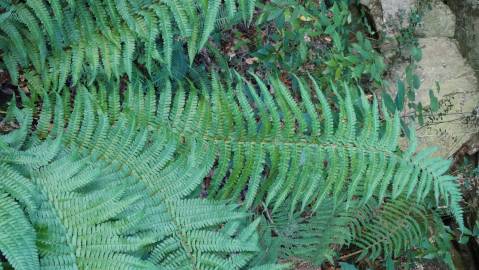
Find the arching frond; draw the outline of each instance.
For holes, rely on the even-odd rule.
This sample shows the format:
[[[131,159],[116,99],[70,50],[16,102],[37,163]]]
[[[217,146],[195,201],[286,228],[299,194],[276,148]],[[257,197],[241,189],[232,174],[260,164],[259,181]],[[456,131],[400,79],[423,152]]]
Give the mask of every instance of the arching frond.
[[[357,246],[362,250],[359,259],[366,257],[374,259],[381,255],[388,257],[397,257],[404,251],[418,244],[428,236],[429,214],[425,206],[402,199],[388,202],[376,209],[371,210],[368,217],[359,220],[359,224],[353,244]]]
[[[145,112],[145,96],[140,88],[134,89],[130,87],[127,95],[132,97],[121,108],[129,111],[138,118],[145,119],[142,115],[149,114],[147,123],[157,129],[167,129],[180,138],[196,138],[214,149],[216,159],[208,192],[209,198],[226,199],[232,198],[243,202],[247,208],[256,205],[262,200],[275,211],[287,201],[292,212],[311,206],[313,211],[318,210],[328,197],[339,205],[344,200],[347,208],[354,198],[360,197],[362,205],[373,199],[380,202],[405,196],[420,203],[435,197],[437,205],[447,204],[458,222],[462,225],[462,211],[459,205],[460,197],[457,184],[453,177],[443,175],[449,166],[449,161],[430,157],[433,151],[425,150],[415,153],[414,137],[412,137],[409,149],[403,153],[398,149],[398,139],[400,135],[399,114],[389,115],[378,103],[376,99],[370,104],[362,92],[344,85],[342,92],[332,87],[332,93],[338,101],[336,108],[331,106],[325,93],[319,88],[314,79],[310,80],[311,90],[305,81],[298,79],[301,96],[300,102],[293,98],[283,83],[275,78],[268,84],[255,77],[255,84],[238,79],[235,84],[223,85],[213,76],[211,88],[198,91],[191,87],[187,94],[182,85],[174,95],[170,90],[160,92],[158,107],[149,106],[150,111]],[[354,103],[360,107],[354,108],[352,94],[360,98]],[[319,103],[319,109],[312,105]],[[347,93],[343,97],[338,92]]]
[[[19,205],[9,194],[4,192],[0,188],[0,224],[1,228],[0,233],[0,251],[6,258],[10,264],[15,269],[39,269],[39,264],[36,245],[35,247],[36,233]]]

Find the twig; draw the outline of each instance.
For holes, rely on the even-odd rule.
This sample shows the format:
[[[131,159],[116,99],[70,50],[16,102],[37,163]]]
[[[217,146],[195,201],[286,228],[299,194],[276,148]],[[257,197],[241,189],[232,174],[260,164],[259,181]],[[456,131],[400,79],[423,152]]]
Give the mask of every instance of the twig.
[[[268,220],[271,224],[274,224],[272,217],[271,217],[267,207],[266,206],[264,202],[262,202],[263,210],[264,213],[266,213],[266,216]]]
[[[342,256],[341,255],[340,260],[344,260],[348,258],[356,255],[361,253],[362,251],[363,250],[359,250]]]

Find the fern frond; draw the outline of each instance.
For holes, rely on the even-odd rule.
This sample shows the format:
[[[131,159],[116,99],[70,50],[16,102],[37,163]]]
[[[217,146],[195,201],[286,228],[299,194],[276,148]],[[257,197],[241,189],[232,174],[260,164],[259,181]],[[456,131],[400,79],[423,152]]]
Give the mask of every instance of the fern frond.
[[[56,267],[88,269],[150,269],[156,266],[168,269],[183,267],[191,269],[244,269],[258,250],[257,245],[256,222],[246,226],[234,225],[235,230],[225,231],[221,227],[244,221],[248,214],[239,210],[236,204],[190,197],[210,170],[214,160],[214,150],[206,144],[194,138],[181,141],[168,130],[152,130],[143,125],[139,126],[127,112],[118,112],[115,120],[109,119],[102,109],[103,105],[93,102],[91,95],[107,97],[99,91],[88,92],[84,87],[79,87],[74,100],[74,108],[65,127],[63,101],[60,95],[55,96],[55,110],[49,103],[50,98],[44,98],[39,129],[30,134],[31,110],[15,110],[22,128],[0,138],[2,157],[0,165],[3,180],[0,187],[2,198],[19,197],[21,203],[27,206],[26,211],[35,232],[25,235],[25,239],[31,239],[37,233],[38,258],[41,268]],[[17,256],[15,247],[9,244],[1,249],[11,263],[18,265],[35,262]],[[130,100],[130,105],[136,104],[136,110],[143,110],[147,107],[156,111],[154,100],[139,105]],[[177,97],[175,109],[179,115],[184,104]],[[51,130],[46,130],[46,123],[53,123]],[[35,194],[35,201],[27,201],[30,195]],[[0,215],[8,213],[7,209],[0,209]],[[134,98],[134,91],[130,87],[129,94]],[[32,253],[33,248],[23,250]],[[153,99],[151,91],[148,97]]]
[[[173,45],[175,40],[187,43],[190,65],[199,50],[204,46],[214,29],[221,9],[228,4],[228,13],[236,14],[236,1],[223,2],[214,0],[200,6],[194,1],[167,0],[162,2],[146,1],[139,2],[106,0],[98,1],[73,1],[59,0],[53,1],[29,0],[17,2],[8,2],[4,4],[6,12],[0,27],[0,38],[5,39],[3,60],[15,84],[18,80],[18,68],[33,70],[38,75],[45,74],[49,77],[53,77],[54,86],[52,91],[60,90],[65,84],[68,77],[72,75],[72,83],[77,84],[81,78],[88,78],[90,84],[99,76],[109,77],[113,74],[117,78],[124,74],[131,78],[133,70],[144,64],[149,72],[160,71],[162,66],[171,71]],[[242,12],[250,21],[254,7],[254,1],[249,1]],[[156,44],[160,38],[163,42],[160,49]],[[163,51],[163,58],[159,57],[159,49]],[[48,89],[51,85],[44,85]]]
[[[273,250],[269,252],[277,252],[279,258],[294,260],[300,259],[319,265],[326,261],[333,263],[337,260],[338,253],[342,247],[352,245],[360,249],[352,254],[359,254],[358,260],[366,258],[374,260],[379,256],[392,257],[398,257],[404,252],[420,244],[424,239],[429,237],[430,216],[431,212],[425,206],[402,197],[385,203],[371,202],[365,205],[359,200],[338,205],[334,205],[334,201],[330,199],[313,213],[307,211],[307,215],[296,213],[290,214],[288,207],[283,207],[275,213],[265,213],[267,218],[264,223],[264,233],[275,235],[275,240],[263,243],[262,249]]]
[[[423,160],[430,154],[424,153],[402,156],[396,147],[399,134],[399,118],[397,113],[392,117],[382,110],[387,123],[380,128],[377,100],[372,105],[363,101],[361,111],[370,116],[357,123],[351,95],[347,94],[344,98],[336,94],[339,99],[339,120],[335,120],[334,113],[323,93],[313,81],[313,85],[322,108],[319,115],[311,106],[312,102],[307,86],[302,81],[298,81],[302,89],[302,103],[298,103],[290,96],[281,82],[274,80],[270,85],[276,94],[271,95],[265,84],[257,79],[258,93],[253,87],[244,88],[243,82],[238,82],[235,89],[229,86],[221,91],[219,82],[213,79],[213,89],[210,95],[197,97],[193,90],[187,99],[193,99],[197,109],[196,117],[191,123],[198,123],[193,126],[181,124],[178,107],[189,102],[174,103],[168,124],[170,129],[180,137],[194,137],[216,148],[218,166],[215,171],[209,196],[220,198],[238,198],[244,188],[248,190],[246,202],[250,205],[251,199],[259,193],[266,194],[266,204],[272,203],[274,208],[278,208],[288,197],[294,198],[292,207],[294,210],[297,201],[303,208],[307,205],[313,205],[313,209],[319,207],[325,198],[331,196],[336,201],[341,193],[349,194],[349,201],[360,187],[367,186],[361,195],[364,204],[373,198],[396,198],[403,195],[415,196],[420,201],[424,201],[428,195],[446,200],[451,197],[455,198],[454,212],[459,213],[457,193],[453,187],[439,188],[440,183],[449,182],[440,178],[448,166],[446,161],[431,159]],[[307,124],[303,116],[307,114],[309,119],[321,119],[321,124]],[[173,99],[183,100],[184,92],[180,90]],[[302,184],[293,184],[299,176],[307,181]],[[271,161],[263,163],[266,156]],[[345,89],[346,93],[355,89]],[[433,164],[443,169],[439,171]],[[384,128],[384,134],[379,129]],[[264,170],[270,173],[264,175]]]
[[[428,233],[427,231],[429,222],[428,213],[424,206],[404,199],[400,199],[386,203],[378,209],[374,209],[372,213],[371,218],[367,218],[360,221],[362,226],[358,227],[353,244],[359,247],[362,251],[358,260],[365,257],[374,259],[381,255],[388,257],[394,257],[398,256],[405,250],[420,243]]]
[[[202,48],[205,44],[210,34],[213,30],[215,25],[215,23],[219,10],[221,2],[220,0],[209,0],[207,9],[203,28],[203,32],[199,44],[198,50]]]
[[[9,194],[4,192],[0,188],[0,224],[1,228],[0,233],[0,251],[6,258],[10,264],[12,266],[16,269],[39,269],[39,264],[36,245],[35,245],[36,235],[32,225],[27,218],[19,205]],[[6,172],[1,171],[2,175]]]
[[[359,196],[363,205],[372,200],[384,201],[405,196],[421,202],[436,198],[436,204],[446,203],[461,225],[460,195],[453,179],[443,175],[448,167],[448,161],[429,157],[430,151],[415,153],[415,145],[411,142],[411,148],[404,155],[396,148],[399,135],[399,114],[390,115],[383,109],[384,126],[379,124],[379,105],[375,99],[372,105],[365,101],[364,93],[358,92],[361,113],[367,117],[357,118],[352,99],[354,89],[347,86],[341,91],[331,88],[338,101],[338,108],[332,108],[325,95],[312,78],[313,93],[303,79],[297,79],[302,94],[299,102],[291,96],[283,83],[276,79],[267,84],[256,78],[256,87],[240,78],[234,84],[222,85],[214,74],[210,88],[197,91],[192,85],[187,92],[184,85],[178,83],[174,96],[169,83],[160,95],[157,106],[149,105],[148,125],[160,130],[168,130],[177,141],[194,140],[207,147],[214,155],[214,173],[208,189],[208,197],[220,199],[232,199],[244,202],[246,207],[254,206],[263,200],[276,211],[288,200],[292,213],[310,206],[314,212],[329,198],[339,205],[344,201],[349,202]],[[144,105],[146,96],[130,87],[126,95],[136,97],[121,106],[117,100],[112,118],[122,110],[138,121],[145,123]],[[311,105],[316,103],[310,93],[315,95],[322,107],[318,110]],[[344,97],[338,92],[346,92]]]
[[[302,215],[298,213],[291,214],[288,207],[283,207],[271,215],[271,219],[267,221],[267,233],[275,234],[278,248],[279,258],[286,259],[301,259],[319,265],[326,261],[333,263],[335,259],[340,247],[351,243],[355,232],[351,230],[351,226],[356,220],[351,214],[351,210],[346,209],[344,204],[339,207],[335,207],[332,200],[326,200],[329,202],[322,205],[314,214],[308,215]],[[354,210],[356,211],[361,208],[358,207]]]

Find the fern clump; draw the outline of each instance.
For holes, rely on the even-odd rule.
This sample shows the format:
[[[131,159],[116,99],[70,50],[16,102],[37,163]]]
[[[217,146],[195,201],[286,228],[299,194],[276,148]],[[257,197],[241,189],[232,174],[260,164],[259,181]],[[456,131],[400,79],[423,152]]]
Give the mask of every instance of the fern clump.
[[[420,247],[435,245],[447,238],[441,217],[448,214],[464,229],[460,190],[455,178],[447,174],[451,162],[435,156],[435,148],[417,150],[414,128],[408,128],[400,118],[406,92],[419,88],[419,80],[407,69],[408,86],[399,81],[396,102],[385,94],[382,101],[362,90],[366,81],[383,86],[384,62],[367,36],[376,34],[363,18],[353,18],[352,1],[305,1],[205,0],[124,1],[120,0],[0,0],[0,66],[9,73],[1,76],[1,83],[15,95],[6,111],[1,110],[0,157],[0,269],[180,269],[271,270],[290,269],[292,264],[306,262],[321,266],[351,259],[388,262]],[[416,50],[413,54],[414,62],[420,59]],[[356,26],[368,33],[356,32]]]
[[[224,22],[235,23],[240,18],[246,23],[251,22],[254,10],[254,1],[190,1],[169,0],[165,1],[119,1],[113,0],[91,1],[69,1],[59,0],[51,1],[37,0],[17,1],[1,0],[0,5],[2,10],[0,32],[3,63],[8,70],[14,84],[18,81],[20,73],[17,68],[22,67],[27,78],[34,87],[49,91],[62,88],[67,82],[75,86],[82,78],[91,83],[98,77],[119,78],[125,74],[131,78],[135,69],[144,68],[150,73],[157,72],[163,68],[170,70],[172,62],[174,47],[181,46],[183,41],[187,43],[190,65],[199,50],[204,46],[217,23],[225,26]]]
[[[72,103],[69,91],[43,97],[41,111],[35,107],[9,110],[20,124],[20,128],[1,137],[1,174],[5,180],[0,187],[1,208],[9,226],[22,228],[13,234],[1,234],[4,244],[0,249],[14,268],[23,269],[54,266],[69,268],[105,269],[109,267],[128,269],[159,267],[167,269],[250,269],[277,269],[288,266],[276,265],[279,258],[302,258],[320,264],[326,260],[333,261],[340,246],[356,246],[363,257],[396,256],[428,234],[431,213],[437,215],[431,205],[446,207],[462,227],[461,195],[454,178],[445,174],[450,161],[432,157],[433,148],[415,153],[415,139],[412,133],[409,148],[402,151],[397,146],[400,130],[398,113],[390,115],[374,97],[371,104],[361,90],[345,85],[331,85],[331,92],[321,90],[312,77],[307,80],[296,78],[301,96],[295,100],[283,82],[274,78],[267,83],[253,75],[254,83],[239,77],[222,85],[214,73],[210,83],[203,83],[198,89],[193,82],[187,86],[180,82],[165,81],[161,87],[138,81],[129,84],[124,93],[110,84],[99,83],[88,88],[79,85]],[[332,107],[330,95],[337,101]]]

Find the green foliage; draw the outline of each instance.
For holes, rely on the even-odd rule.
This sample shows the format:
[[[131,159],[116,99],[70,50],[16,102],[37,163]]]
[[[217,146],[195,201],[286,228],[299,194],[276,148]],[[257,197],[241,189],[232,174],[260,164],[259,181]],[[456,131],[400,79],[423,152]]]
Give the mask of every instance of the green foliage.
[[[378,41],[370,39],[375,34],[363,17],[356,17],[349,1],[273,1],[235,0],[216,1],[120,1],[0,0],[0,43],[2,62],[15,82],[20,81],[20,104],[14,98],[3,122],[16,128],[0,136],[0,267],[19,269],[289,269],[291,265],[278,262],[336,263],[339,254],[342,267],[351,267],[349,259],[379,261],[392,270],[395,266],[394,258],[404,255],[423,258],[430,254],[443,255],[450,236],[439,218],[440,214],[452,215],[463,230],[461,194],[455,178],[446,174],[451,162],[434,156],[433,147],[416,152],[415,132],[399,119],[401,111],[415,102],[411,97],[421,84],[412,64],[407,68],[405,80],[397,82],[398,92],[395,99],[385,93],[379,101],[374,95],[363,93],[362,86],[385,87],[383,58],[374,50]],[[420,60],[421,54],[413,45],[410,52],[413,63]],[[401,128],[406,131],[407,146],[399,147]],[[244,75],[250,70],[249,80],[239,75],[231,65]],[[233,39],[224,44],[224,35]]]
[[[57,232],[58,236],[47,233],[43,237],[57,237],[46,241],[61,244],[63,253],[74,257],[96,255],[99,262],[121,256],[124,267],[141,262],[132,253],[144,258],[146,246],[152,246],[151,260],[158,265],[202,265],[203,260],[192,254],[200,253],[217,265],[225,264],[228,260],[215,253],[242,252],[237,267],[245,264],[257,249],[251,242],[256,222],[246,228],[245,244],[231,239],[210,228],[244,217],[244,213],[234,211],[234,207],[215,202],[227,199],[241,203],[244,209],[253,209],[261,203],[282,221],[286,216],[295,217],[295,230],[282,246],[294,253],[285,252],[285,257],[323,251],[315,261],[332,260],[334,253],[331,245],[353,243],[373,259],[383,253],[398,255],[412,240],[422,236],[419,224],[423,208],[415,208],[423,203],[436,201],[437,205],[447,205],[458,222],[462,224],[461,196],[453,177],[445,175],[450,161],[428,157],[435,149],[427,149],[415,154],[414,136],[408,150],[403,153],[398,152],[399,120],[397,112],[393,117],[383,110],[385,125],[381,125],[379,107],[375,100],[371,106],[360,92],[356,109],[351,96],[355,89],[342,90],[348,94],[343,98],[333,86],[339,107],[337,112],[311,77],[311,81],[321,108],[316,108],[305,81],[297,79],[301,89],[301,103],[296,102],[279,79],[272,79],[269,85],[272,95],[264,82],[255,77],[256,87],[240,78],[223,86],[214,75],[210,87],[199,90],[192,86],[175,85],[175,92],[168,82],[157,100],[154,87],[143,88],[141,83],[129,85],[122,102],[118,91],[101,86],[76,93],[74,111],[68,113],[69,99],[54,97],[58,106],[53,113],[46,97],[33,136],[27,136],[31,114],[16,110],[17,118],[24,119],[20,129],[3,137],[4,164],[14,171],[27,172],[27,177],[20,180],[37,186],[40,203],[36,201],[36,208],[46,213],[28,212],[34,226]],[[87,227],[99,242],[104,231],[115,235],[115,241],[128,241],[140,231],[135,243],[113,249],[107,248],[100,254],[92,253],[87,241],[71,240],[56,228],[61,225],[78,238]],[[357,217],[348,219],[347,213],[355,213],[372,203],[380,212],[361,222]],[[197,187],[211,170],[212,176],[205,188],[210,201],[185,198],[202,191]],[[404,215],[405,232],[386,233],[392,218]],[[338,226],[338,230],[314,233],[321,226]],[[300,239],[312,237],[326,237],[308,247],[308,242]],[[354,224],[359,222],[362,234],[357,241],[351,235],[357,235]],[[315,217],[303,222],[300,217],[302,212]],[[88,263],[89,256],[75,259],[81,265]],[[65,117],[69,120],[65,131],[61,128]],[[49,128],[51,115],[55,115],[54,126]],[[336,217],[325,223],[324,215]],[[84,250],[74,256],[71,250]],[[383,233],[373,236],[380,229]]]
[[[410,201],[402,200],[397,200],[393,202],[386,202],[380,209],[373,209],[378,212],[374,214],[372,218],[362,220],[362,226],[358,233],[355,244],[360,247],[363,251],[360,257],[368,256],[371,258],[376,258],[384,253],[386,257],[396,257],[400,255],[402,247],[411,246],[417,246],[419,242],[427,236],[428,220],[426,208],[422,205]]]
[[[237,209],[235,204],[192,197],[191,194],[201,182],[211,167],[214,155],[211,147],[192,138],[181,143],[166,130],[159,131],[136,127],[134,120],[122,113],[112,121],[102,110],[95,108],[90,93],[82,89],[77,94],[73,111],[65,128],[64,121],[65,116],[61,97],[57,95],[55,110],[51,109],[48,99],[44,99],[43,109],[36,129],[31,135],[29,131],[32,118],[31,110],[14,110],[21,128],[1,137],[1,172],[2,178],[0,207],[3,225],[0,236],[0,249],[14,269],[46,269],[53,267],[60,269],[150,269],[156,266],[162,269],[239,269],[245,267],[258,250],[256,230],[257,221],[245,226],[241,225],[248,214]],[[54,114],[53,125],[49,131],[44,128],[44,123],[49,123]],[[265,269],[279,269],[276,265]]]
[[[19,78],[18,68],[21,67],[27,78],[33,82],[38,75],[45,91],[60,89],[69,81],[74,85],[84,78],[91,83],[99,76],[108,78],[113,77],[118,78],[126,74],[130,79],[135,68],[146,69],[148,73],[157,72],[162,69],[171,70],[174,47],[181,47],[184,40],[187,44],[190,65],[196,54],[205,44],[218,21],[221,13],[227,14],[223,19],[232,23],[236,21],[236,16],[241,16],[247,24],[252,20],[255,0],[243,1],[226,1],[223,5],[222,1],[181,1],[175,0],[161,1],[118,1],[114,0],[94,1],[69,1],[59,0],[51,1],[37,0],[17,1],[1,0],[0,5],[2,12],[0,34],[0,47],[3,52],[3,63],[9,72],[14,84]]]
[[[226,62],[231,66],[242,69],[259,70],[266,74],[282,73],[286,75],[290,73],[304,74],[308,72],[316,75],[322,84],[336,80],[357,82],[370,80],[379,85],[383,83],[382,74],[385,68],[382,56],[375,49],[377,41],[370,37],[374,35],[367,22],[357,15],[350,5],[353,1],[342,0],[336,1],[330,6],[326,5],[326,1],[304,1],[289,0],[285,1],[270,1],[258,3],[259,14],[254,26],[246,31],[240,28],[232,28],[233,42],[225,40],[224,33],[213,35],[216,46],[221,49],[229,57],[228,61],[219,61],[224,55],[214,55],[218,62]],[[224,47],[225,42],[233,44]],[[224,69],[224,64],[219,64]]]

